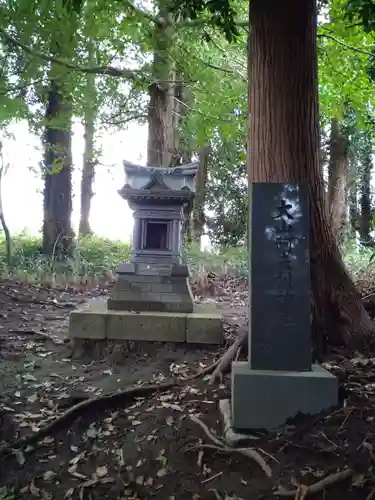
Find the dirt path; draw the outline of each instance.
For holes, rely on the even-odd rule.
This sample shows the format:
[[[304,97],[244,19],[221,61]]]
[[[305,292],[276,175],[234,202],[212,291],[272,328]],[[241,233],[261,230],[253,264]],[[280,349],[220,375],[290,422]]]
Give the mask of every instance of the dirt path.
[[[225,378],[221,386],[208,386],[206,381],[199,379],[184,386],[145,398],[139,398],[124,407],[110,410],[97,408],[97,412],[87,414],[56,435],[47,437],[33,449],[22,450],[0,458],[0,484],[14,489],[16,499],[148,499],[165,500],[182,499],[245,500],[277,498],[273,490],[281,484],[291,490],[301,483],[310,484],[347,467],[354,468],[354,477],[329,488],[315,497],[330,500],[364,500],[375,486],[373,471],[374,463],[375,428],[374,411],[375,392],[374,359],[357,355],[352,359],[332,360],[330,367],[343,381],[344,407],[318,418],[305,418],[274,433],[253,435],[251,443],[272,469],[273,475],[270,480],[255,462],[237,453],[221,453],[218,449],[198,447],[212,443],[202,429],[190,416],[198,416],[218,437],[223,433],[217,409],[219,399],[230,396],[229,378]],[[162,382],[172,377],[190,374],[212,362],[217,352],[206,348],[198,350],[183,346],[141,343],[125,348],[118,345],[108,347],[107,351],[76,352],[73,358],[69,345],[64,342],[69,311],[88,297],[102,292],[76,294],[52,291],[10,282],[0,284],[0,445],[36,431],[62,414],[65,410],[83,399],[122,389],[133,384]],[[229,299],[222,296],[218,303],[227,317],[227,337],[234,337],[238,326],[245,321],[246,303],[242,292],[232,294]],[[288,497],[302,500],[304,492],[302,488],[299,494]]]

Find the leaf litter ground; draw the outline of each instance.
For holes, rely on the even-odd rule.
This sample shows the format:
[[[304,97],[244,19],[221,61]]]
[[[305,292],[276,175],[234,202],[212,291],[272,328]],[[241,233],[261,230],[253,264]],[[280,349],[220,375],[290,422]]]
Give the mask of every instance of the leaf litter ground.
[[[326,364],[340,379],[341,407],[316,417],[301,417],[275,432],[252,434],[239,452],[222,442],[223,429],[218,410],[218,400],[230,397],[230,380],[226,375],[219,384],[209,385],[203,376],[166,390],[161,390],[145,397],[134,398],[114,408],[109,408],[103,401],[36,444],[0,456],[0,484],[14,490],[16,499],[68,499],[220,499],[225,500],[290,498],[300,500],[311,496],[328,500],[375,499],[375,411],[375,353],[353,353],[337,352],[327,357]],[[90,297],[105,294],[100,288],[90,291],[52,290],[10,281],[0,283],[0,447],[14,442],[20,437],[34,434],[80,402],[129,387],[163,383],[173,378],[181,380],[203,369],[221,354],[217,348],[197,348],[164,344],[132,343],[100,346],[84,345],[74,350],[66,343],[68,312]],[[226,317],[226,335],[230,343],[246,320],[246,284],[240,280],[226,280],[215,284],[217,302]],[[272,474],[269,478],[248,451],[254,451]],[[327,485],[327,478],[333,478],[335,484]]]

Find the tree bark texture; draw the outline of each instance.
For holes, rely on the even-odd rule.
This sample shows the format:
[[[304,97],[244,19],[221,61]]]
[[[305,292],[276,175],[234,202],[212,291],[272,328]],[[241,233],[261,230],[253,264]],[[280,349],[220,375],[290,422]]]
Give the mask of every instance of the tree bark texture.
[[[73,233],[71,225],[72,203],[72,167],[71,144],[71,107],[67,97],[63,95],[62,90],[53,79],[50,83],[45,117],[46,123],[44,138],[44,212],[43,235],[43,251],[45,255],[60,257],[69,255],[72,249]]]
[[[347,184],[348,160],[348,139],[346,135],[343,131],[337,119],[332,119],[331,124],[330,151],[328,186],[327,194],[329,215],[332,232],[334,237],[338,243],[342,242],[345,232],[345,226],[347,218],[347,198],[346,194]]]
[[[192,241],[200,246],[201,240],[204,233],[205,215],[204,207],[206,196],[206,187],[208,175],[208,165],[209,147],[201,147],[199,154],[199,166],[196,178],[196,191],[193,203],[193,209],[191,215],[191,235]]]
[[[356,178],[349,183],[348,192],[347,196],[348,196],[349,215],[348,236],[352,239],[356,237],[356,233],[358,228],[358,198],[357,194],[358,188],[358,184]]]
[[[251,0],[250,8],[249,72],[251,76],[249,88],[249,185],[254,182],[307,183],[309,188],[311,239],[312,332],[315,345],[321,349],[328,343],[333,344],[346,343],[370,332],[370,320],[362,305],[358,294],[343,264],[342,258],[331,229],[326,205],[323,178],[319,162],[319,143],[316,40],[317,18],[315,0]]]
[[[155,24],[154,35],[153,82],[149,87],[148,126],[147,164],[155,166],[168,166],[172,163],[174,146],[173,131],[174,120],[173,116],[174,108],[175,87],[174,82],[175,78],[175,74],[171,57],[169,53],[172,47],[173,27],[171,17],[166,7],[164,6],[165,0],[159,0],[158,4],[159,8],[158,20]]]
[[[366,137],[361,159],[360,174],[360,195],[359,200],[360,212],[358,220],[358,229],[361,243],[368,246],[374,243],[371,236],[372,222],[371,197],[371,178],[373,166],[372,161],[372,137]]]
[[[6,262],[8,271],[10,271],[12,267],[12,240],[10,230],[5,217],[3,209],[2,196],[3,180],[6,170],[4,163],[3,155],[2,150],[2,145],[0,141],[0,155],[1,159],[0,174],[0,226],[4,232],[5,242],[6,258]]]
[[[96,114],[95,111],[95,106],[91,102],[86,104],[84,120],[84,147],[83,164],[81,180],[80,218],[79,229],[79,236],[86,236],[91,234],[90,219],[91,202],[94,194],[93,191],[93,185],[95,177],[95,168],[96,164],[94,156],[94,145],[95,123]],[[88,75],[87,86],[87,91],[92,101],[95,101],[95,96],[96,92],[95,87],[95,75]]]

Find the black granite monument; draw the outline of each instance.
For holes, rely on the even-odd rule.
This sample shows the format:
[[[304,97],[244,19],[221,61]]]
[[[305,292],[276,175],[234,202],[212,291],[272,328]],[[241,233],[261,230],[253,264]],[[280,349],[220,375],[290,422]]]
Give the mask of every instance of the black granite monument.
[[[253,183],[252,189],[250,216],[249,309],[249,362],[234,362],[232,369],[232,415],[234,427],[239,429],[274,428],[285,423],[289,417],[294,417],[297,413],[314,414],[337,404],[338,384],[335,377],[318,365],[311,365],[311,304],[309,233],[310,229],[307,187],[301,185],[262,183]]]

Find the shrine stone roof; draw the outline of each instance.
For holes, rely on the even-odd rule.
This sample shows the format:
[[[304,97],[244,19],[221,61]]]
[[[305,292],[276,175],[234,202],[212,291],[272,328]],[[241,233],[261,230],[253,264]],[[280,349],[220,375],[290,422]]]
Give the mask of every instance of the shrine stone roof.
[[[193,195],[195,191],[195,178],[200,162],[196,162],[172,168],[156,167],[146,167],[123,161],[126,179],[125,184],[119,193],[123,198],[129,201],[165,201],[181,203],[186,203]]]

